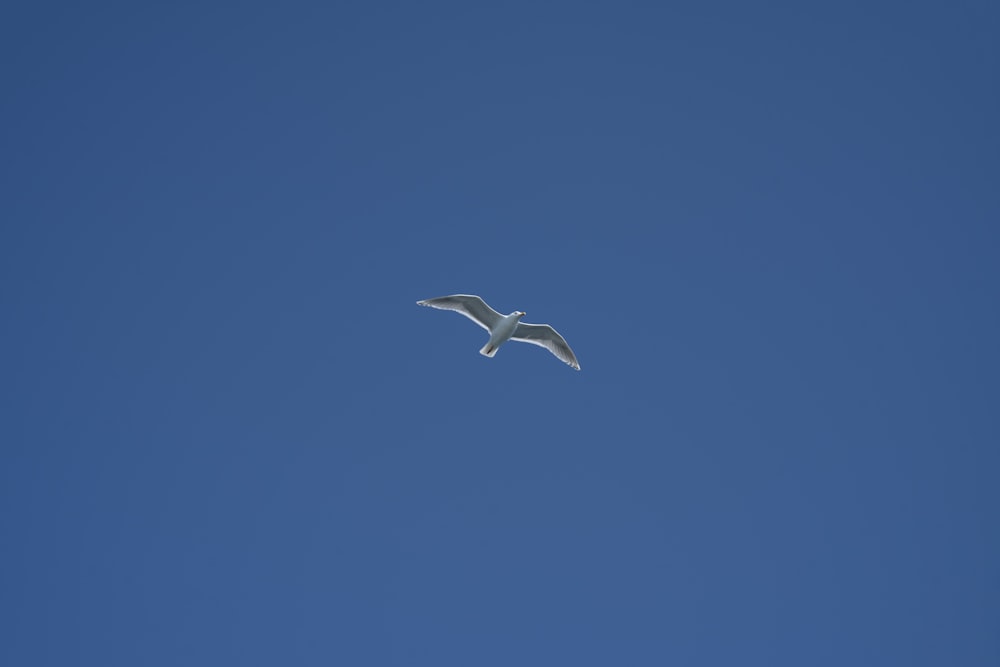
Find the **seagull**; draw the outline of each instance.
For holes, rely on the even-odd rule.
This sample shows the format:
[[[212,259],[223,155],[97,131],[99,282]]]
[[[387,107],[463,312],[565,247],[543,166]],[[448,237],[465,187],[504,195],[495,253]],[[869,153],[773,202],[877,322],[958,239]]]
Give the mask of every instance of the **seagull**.
[[[576,370],[580,370],[580,365],[565,339],[548,324],[528,324],[519,321],[526,313],[522,311],[515,311],[505,316],[494,310],[481,297],[474,295],[457,294],[415,302],[419,305],[444,310],[452,310],[467,317],[490,333],[490,339],[480,351],[484,356],[493,357],[500,346],[508,340],[530,343],[547,349],[558,358]]]

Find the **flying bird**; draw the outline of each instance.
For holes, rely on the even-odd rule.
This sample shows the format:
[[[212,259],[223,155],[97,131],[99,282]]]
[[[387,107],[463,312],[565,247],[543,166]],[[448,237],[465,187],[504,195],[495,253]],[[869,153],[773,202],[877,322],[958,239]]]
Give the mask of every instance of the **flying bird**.
[[[501,345],[509,340],[529,343],[546,348],[555,356],[575,369],[580,371],[580,366],[573,352],[562,336],[548,324],[528,324],[519,321],[527,313],[520,311],[515,311],[505,316],[494,310],[478,296],[458,294],[419,301],[418,305],[444,310],[452,310],[467,317],[490,333],[490,339],[480,351],[484,356],[493,357]]]

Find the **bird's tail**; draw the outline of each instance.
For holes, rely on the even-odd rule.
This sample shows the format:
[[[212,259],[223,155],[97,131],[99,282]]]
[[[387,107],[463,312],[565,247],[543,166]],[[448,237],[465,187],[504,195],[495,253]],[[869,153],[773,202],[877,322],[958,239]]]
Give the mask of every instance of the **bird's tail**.
[[[492,358],[496,354],[498,347],[491,340],[480,350],[480,354]]]

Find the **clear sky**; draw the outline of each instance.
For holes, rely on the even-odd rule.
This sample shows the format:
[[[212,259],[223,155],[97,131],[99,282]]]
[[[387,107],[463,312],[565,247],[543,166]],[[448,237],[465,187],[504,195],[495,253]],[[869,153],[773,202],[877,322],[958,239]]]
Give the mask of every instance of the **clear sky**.
[[[1000,379],[1000,83],[1000,6],[995,2],[738,2],[632,3],[7,3],[0,16],[0,350],[0,664],[15,666],[423,665],[986,666],[1000,665]],[[509,343],[491,360],[478,354],[486,333],[457,315],[417,307],[414,301],[454,293],[478,293],[497,309],[556,326],[582,362],[579,374],[536,346]]]

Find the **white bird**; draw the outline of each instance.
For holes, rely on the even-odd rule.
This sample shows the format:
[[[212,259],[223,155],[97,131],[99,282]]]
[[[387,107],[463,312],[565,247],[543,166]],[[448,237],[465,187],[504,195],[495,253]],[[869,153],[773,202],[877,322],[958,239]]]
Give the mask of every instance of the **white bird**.
[[[490,339],[480,351],[484,356],[493,357],[501,345],[508,340],[512,340],[534,344],[546,348],[555,356],[575,369],[580,371],[580,366],[574,354],[562,336],[548,324],[528,324],[519,321],[527,313],[520,311],[515,311],[505,316],[494,310],[477,295],[456,294],[417,302],[418,305],[457,312],[467,317],[490,333]]]

